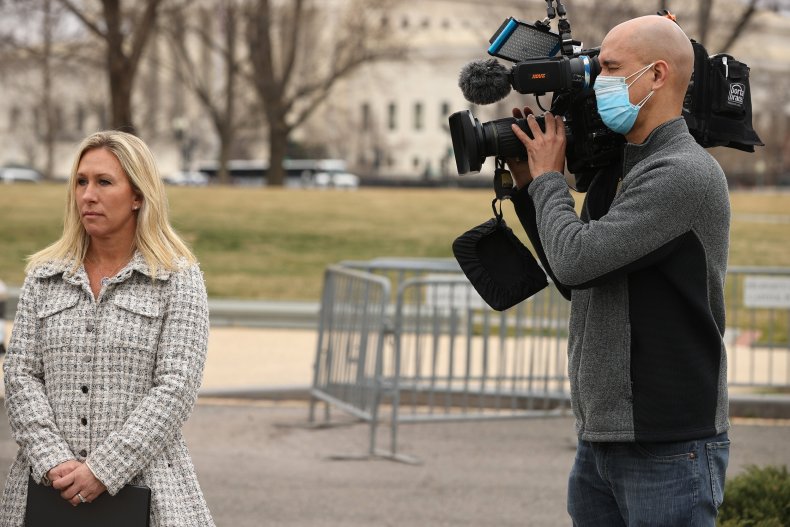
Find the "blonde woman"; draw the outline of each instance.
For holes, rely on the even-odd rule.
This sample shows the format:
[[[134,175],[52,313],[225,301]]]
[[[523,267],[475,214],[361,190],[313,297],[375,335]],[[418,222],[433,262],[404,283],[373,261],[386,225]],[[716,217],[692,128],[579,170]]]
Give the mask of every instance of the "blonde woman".
[[[168,223],[166,194],[150,151],[139,138],[122,132],[110,131],[93,134],[81,143],[69,179],[63,235],[57,242],[30,257],[4,367],[6,406],[14,439],[20,447],[9,473],[0,505],[0,527],[23,526],[29,480],[54,487],[75,507],[94,500],[105,492],[114,495],[127,483],[151,487],[151,526],[214,526],[180,430],[192,409],[200,385],[207,346],[208,320],[205,286],[195,258]]]

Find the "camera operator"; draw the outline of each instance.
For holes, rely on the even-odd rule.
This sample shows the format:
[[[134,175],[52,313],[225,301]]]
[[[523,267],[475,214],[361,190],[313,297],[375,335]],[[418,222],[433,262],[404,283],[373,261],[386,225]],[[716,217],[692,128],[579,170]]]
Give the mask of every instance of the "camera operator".
[[[514,125],[512,129],[527,148],[528,161],[508,162],[519,190],[513,199],[516,210],[544,266],[562,293],[572,301],[569,331],[569,377],[579,443],[568,486],[568,510],[575,526],[658,525],[714,525],[723,490],[729,452],[726,359],[724,344],[724,283],[727,265],[730,210],[726,179],[718,163],[695,141],[680,113],[693,68],[693,50],[688,38],[676,24],[660,15],[633,19],[613,28],[603,41],[599,57],[602,69],[594,85],[600,115],[606,126],[627,138],[621,164],[599,172],[591,183],[579,218],[564,176],[566,138],[563,120],[547,112],[544,134],[531,114],[527,118],[534,140]]]

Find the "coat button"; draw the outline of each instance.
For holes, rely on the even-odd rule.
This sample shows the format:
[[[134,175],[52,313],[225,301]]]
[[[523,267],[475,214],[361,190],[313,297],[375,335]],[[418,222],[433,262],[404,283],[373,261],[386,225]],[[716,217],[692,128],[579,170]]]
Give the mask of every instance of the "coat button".
[[[82,425],[87,425],[88,420],[86,419],[88,418],[83,417],[80,421]]]
[[[79,453],[80,457],[84,457],[83,458],[87,457],[88,454],[86,450],[85,449],[81,449]]]
[[[90,363],[92,360],[92,356],[88,355],[87,355],[83,357],[83,361],[87,363]]]
[[[87,323],[86,330],[89,332],[93,332],[94,330],[95,329],[93,324],[89,323],[88,325]]]
[[[89,390],[89,388],[85,385],[84,384],[81,388],[82,393],[87,394]]]

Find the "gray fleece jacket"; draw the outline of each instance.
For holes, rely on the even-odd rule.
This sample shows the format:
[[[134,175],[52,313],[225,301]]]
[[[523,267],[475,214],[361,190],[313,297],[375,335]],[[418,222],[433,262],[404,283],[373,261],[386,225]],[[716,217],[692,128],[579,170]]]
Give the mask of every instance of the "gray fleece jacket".
[[[545,266],[559,287],[572,301],[569,335],[569,372],[572,402],[579,437],[589,441],[677,441],[712,436],[728,429],[726,354],[722,339],[725,327],[724,286],[727,264],[730,211],[726,179],[718,163],[694,141],[682,117],[658,126],[642,145],[625,145],[621,180],[608,208],[592,219],[587,204],[604,185],[590,186],[581,218],[577,215],[563,174],[543,174],[515,196],[514,206]]]

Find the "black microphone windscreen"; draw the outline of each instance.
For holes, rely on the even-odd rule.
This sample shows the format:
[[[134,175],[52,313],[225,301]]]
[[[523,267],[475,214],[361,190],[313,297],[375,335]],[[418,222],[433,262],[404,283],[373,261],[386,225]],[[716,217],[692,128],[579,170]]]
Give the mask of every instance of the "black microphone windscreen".
[[[495,59],[473,61],[465,65],[460,72],[458,84],[466,100],[475,104],[484,105],[496,102],[506,97],[511,91],[509,70]]]

